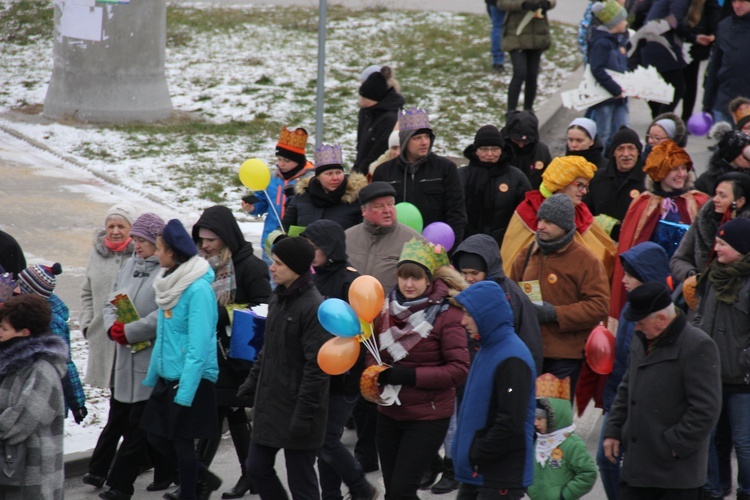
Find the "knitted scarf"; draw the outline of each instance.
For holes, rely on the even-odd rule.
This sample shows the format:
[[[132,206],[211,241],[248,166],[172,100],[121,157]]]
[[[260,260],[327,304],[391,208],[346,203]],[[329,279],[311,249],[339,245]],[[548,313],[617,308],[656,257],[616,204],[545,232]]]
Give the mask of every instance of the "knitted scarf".
[[[698,287],[700,287],[704,279],[708,279],[715,289],[717,300],[726,304],[734,304],[737,300],[739,291],[744,279],[750,276],[750,253],[743,256],[742,259],[731,264],[722,264],[715,260],[710,264],[708,272],[699,281]]]
[[[550,458],[553,451],[566,439],[575,432],[575,424],[570,424],[572,425],[554,431],[547,434],[539,434],[537,438],[535,450],[535,458],[542,468],[544,468]]]
[[[572,241],[574,237],[576,232],[576,228],[575,227],[568,231],[564,236],[557,240],[553,241],[545,241],[541,240],[537,235],[536,242],[540,249],[543,254],[546,255],[556,252],[564,247]]]
[[[167,268],[162,268],[154,281],[153,286],[155,293],[155,299],[159,308],[163,310],[170,310],[176,305],[184,291],[194,282],[201,278],[209,270],[209,263],[204,259],[196,255],[178,266],[174,271],[167,275]]]
[[[127,239],[120,243],[113,242],[109,240],[109,239],[105,237],[104,242],[105,246],[111,251],[115,253],[120,253],[125,251],[132,240],[129,236]]]
[[[425,292],[421,297],[411,300],[406,299],[398,290],[397,286],[387,295],[384,307],[384,317],[383,325],[388,327],[379,336],[380,351],[386,349],[395,362],[404,358],[413,347],[423,339],[428,337],[433,328],[437,316],[449,308],[448,295],[448,286],[438,278]]]
[[[342,196],[345,194],[348,182],[348,178],[345,178],[339,186],[334,191],[326,191],[318,180],[317,178],[312,178],[308,186],[308,189],[313,205],[319,208],[326,208],[340,204]]]

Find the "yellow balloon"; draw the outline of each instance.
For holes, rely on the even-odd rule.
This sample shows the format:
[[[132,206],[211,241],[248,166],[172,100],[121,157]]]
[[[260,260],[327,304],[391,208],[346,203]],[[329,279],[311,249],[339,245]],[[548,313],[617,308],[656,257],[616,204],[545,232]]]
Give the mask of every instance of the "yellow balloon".
[[[368,339],[372,336],[373,331],[372,330],[372,324],[359,318],[360,323],[361,333],[356,336],[360,343]]]
[[[244,161],[239,170],[239,176],[240,180],[245,187],[254,191],[262,191],[266,189],[270,182],[270,170],[267,164],[261,160],[255,158]]]

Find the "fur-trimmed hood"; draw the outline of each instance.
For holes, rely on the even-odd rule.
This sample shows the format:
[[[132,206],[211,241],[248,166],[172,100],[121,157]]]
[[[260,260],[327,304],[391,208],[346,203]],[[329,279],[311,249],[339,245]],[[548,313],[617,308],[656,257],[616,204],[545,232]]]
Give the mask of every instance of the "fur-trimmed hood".
[[[672,120],[676,125],[675,136],[672,140],[684,149],[687,144],[688,138],[688,132],[684,121],[677,115],[673,113],[664,113],[657,116],[649,125],[647,129],[647,133],[649,132],[651,127],[658,121],[664,119]]]
[[[366,177],[364,175],[357,173],[350,173],[345,176],[347,184],[345,192],[342,196],[340,202],[343,204],[351,204],[357,201],[359,191],[368,184]],[[308,192],[309,184],[315,177],[303,177],[294,185],[295,194],[303,194]]]
[[[15,373],[41,358],[47,359],[57,370],[61,378],[67,373],[67,362],[69,358],[68,347],[64,340],[52,334],[40,335],[14,339],[7,345],[0,347],[0,379]]]
[[[98,229],[94,237],[94,248],[98,254],[105,258],[109,258],[115,254],[105,245],[106,229]],[[123,254],[128,255],[132,254],[134,250],[134,241],[131,240],[128,244]]]
[[[432,280],[440,279],[448,286],[449,290],[448,294],[450,303],[455,306],[460,308],[462,306],[457,302],[455,300],[455,296],[468,287],[469,285],[464,279],[460,272],[450,266],[443,266],[438,268],[433,275]]]

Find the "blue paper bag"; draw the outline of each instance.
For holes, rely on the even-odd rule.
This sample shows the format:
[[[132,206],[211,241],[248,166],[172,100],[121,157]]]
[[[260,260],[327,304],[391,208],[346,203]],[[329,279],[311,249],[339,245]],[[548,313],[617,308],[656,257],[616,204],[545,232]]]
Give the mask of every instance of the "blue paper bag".
[[[237,359],[242,359],[250,361],[255,361],[258,353],[261,349],[263,345],[266,319],[257,315],[249,309],[235,309],[233,314],[232,329],[230,344],[229,357]]]

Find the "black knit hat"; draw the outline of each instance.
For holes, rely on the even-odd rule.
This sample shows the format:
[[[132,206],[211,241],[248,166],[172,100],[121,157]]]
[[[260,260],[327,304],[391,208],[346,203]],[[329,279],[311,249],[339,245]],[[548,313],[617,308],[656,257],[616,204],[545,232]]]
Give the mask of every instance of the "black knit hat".
[[[294,152],[281,146],[276,145],[275,154],[284,158],[286,158],[297,163],[299,166],[303,166],[307,163],[307,159],[305,155]]]
[[[374,101],[380,101],[385,97],[389,90],[389,87],[386,79],[380,70],[369,75],[369,77],[364,81],[360,87],[359,92],[361,96]]]
[[[197,255],[198,251],[195,243],[182,224],[178,219],[171,219],[164,228],[162,234],[164,241],[173,251],[189,259],[194,256]],[[181,259],[174,259],[179,261]]]
[[[484,146],[495,146],[503,148],[505,145],[504,140],[499,130],[494,125],[484,125],[476,132],[473,145],[477,148]]]
[[[719,227],[716,237],[724,241],[740,254],[744,255],[750,252],[750,239],[747,234],[750,234],[750,219],[742,217],[738,217],[727,222]]]
[[[625,319],[632,322],[640,321],[653,313],[661,310],[669,306],[672,302],[670,291],[665,283],[657,282],[648,282],[627,293],[628,307],[623,313]]]
[[[308,272],[311,266],[315,256],[315,251],[307,238],[299,237],[288,237],[276,240],[272,248],[272,253],[295,273],[301,276]]]
[[[380,197],[391,196],[395,198],[396,194],[397,194],[395,189],[391,184],[380,181],[370,183],[359,191],[358,198],[360,205],[364,205],[369,202]]]
[[[623,126],[612,136],[610,150],[613,153],[617,147],[623,144],[631,144],[635,145],[640,155],[643,151],[643,146],[636,132],[628,127]]]
[[[559,193],[553,195],[543,202],[537,212],[537,220],[543,219],[556,225],[567,232],[571,230],[575,227],[575,208],[570,198],[565,194]]]

